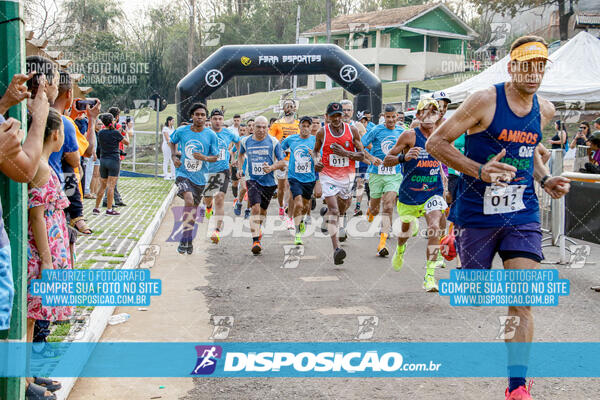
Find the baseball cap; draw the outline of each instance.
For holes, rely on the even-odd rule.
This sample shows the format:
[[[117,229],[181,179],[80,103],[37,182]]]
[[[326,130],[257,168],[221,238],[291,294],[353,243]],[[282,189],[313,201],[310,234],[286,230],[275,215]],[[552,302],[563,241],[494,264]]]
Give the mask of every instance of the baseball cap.
[[[224,116],[222,111],[219,109],[213,109],[210,114],[210,118],[213,118],[211,117],[217,115],[220,116]]]
[[[543,43],[537,42],[529,42],[521,45],[514,49],[511,53],[511,61],[525,61],[537,58],[542,58],[548,61],[548,49]]]
[[[431,98],[426,98],[420,100],[417,106],[417,111],[420,111],[426,108],[431,105],[435,107],[435,108],[439,110],[439,106],[436,99]]]
[[[600,130],[597,130],[592,133],[589,139],[591,141],[593,141],[600,142]]]
[[[448,102],[448,103],[452,103],[450,99],[444,91],[437,91],[433,93],[432,94],[432,98],[439,101],[440,100],[444,100]]]
[[[342,105],[338,102],[331,102],[327,107],[327,115],[330,116],[337,114],[343,114],[342,109]]]
[[[312,118],[308,116],[304,116],[302,117],[301,117],[299,121],[300,123],[300,124],[305,121],[308,121],[311,125],[312,123]]]
[[[599,117],[593,121],[594,123],[599,124],[600,124],[600,117]]]

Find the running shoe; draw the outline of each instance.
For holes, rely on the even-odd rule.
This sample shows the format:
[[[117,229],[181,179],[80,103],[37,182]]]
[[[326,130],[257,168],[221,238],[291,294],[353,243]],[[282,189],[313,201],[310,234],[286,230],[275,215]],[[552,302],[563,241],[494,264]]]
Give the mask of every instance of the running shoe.
[[[207,208],[206,211],[205,215],[207,220],[209,220],[212,216],[214,212],[213,208],[211,207],[209,208]]]
[[[95,208],[94,208],[92,212],[94,216],[95,215],[99,215],[101,211],[99,210],[101,209]]]
[[[218,244],[220,240],[220,235],[218,230],[214,230],[212,234],[211,235],[211,239],[214,244]]]
[[[339,229],[339,237],[338,237],[340,242],[345,242],[347,238],[347,236],[346,229],[342,226],[340,226]]]
[[[386,242],[388,237],[388,234],[382,233],[380,235],[380,241],[378,246],[377,251],[379,257],[385,257],[389,255],[389,252],[386,246]]]
[[[240,202],[236,202],[234,206],[234,214],[237,216],[241,216],[242,207],[242,203]]]
[[[113,209],[107,209],[105,215],[110,216],[119,216],[120,214],[119,212]]]
[[[295,238],[294,244],[297,245],[303,245],[302,236],[302,234],[300,233],[296,233]]]
[[[371,215],[370,209],[367,209],[367,214],[366,212],[367,219],[369,223],[372,223],[374,219],[374,215],[372,213]]]
[[[261,252],[262,248],[260,242],[261,241],[254,241],[251,250],[254,255],[258,255]]]
[[[439,291],[438,286],[433,275],[426,274],[424,279],[423,286],[424,289],[428,292],[437,292]]]
[[[446,268],[446,266],[444,262],[444,258],[441,253],[441,251],[438,251],[438,254],[436,260],[436,265],[435,263],[436,268]]]
[[[185,254],[187,251],[188,243],[185,241],[180,241],[179,245],[177,249],[177,251],[181,254]]]
[[[302,220],[299,225],[299,229],[301,234],[304,234],[306,230],[306,225],[304,220]]]
[[[294,220],[292,218],[286,217],[285,222],[286,227],[288,230],[292,230],[295,229],[294,222]]]
[[[344,261],[343,261],[346,256],[346,254],[345,250],[341,248],[337,248],[334,252],[333,258],[334,260],[334,264],[337,265],[343,264]]]
[[[285,216],[285,211],[284,207],[279,207],[279,216],[283,221]]]
[[[248,219],[249,218],[251,214],[251,210],[248,208],[247,208],[244,213],[244,219]]]
[[[355,217],[363,215],[363,213],[361,209],[357,207],[356,209],[355,207],[354,214],[353,214]]]
[[[321,231],[322,233],[326,233],[328,231],[327,224],[327,219],[325,216],[328,210],[328,208],[326,207],[322,207],[319,212],[321,217],[322,217]]]
[[[505,399],[508,400],[533,400],[530,393],[532,384],[533,384],[533,381],[530,381],[529,386],[525,388],[525,385],[520,386],[516,389],[509,393],[509,389],[507,388],[505,392]]]
[[[193,246],[192,241],[188,241],[187,252],[187,254],[191,255],[193,252]]]
[[[402,269],[403,263],[403,258],[406,247],[406,244],[397,247],[396,251],[392,259],[392,265],[394,269],[394,270],[398,271]]]

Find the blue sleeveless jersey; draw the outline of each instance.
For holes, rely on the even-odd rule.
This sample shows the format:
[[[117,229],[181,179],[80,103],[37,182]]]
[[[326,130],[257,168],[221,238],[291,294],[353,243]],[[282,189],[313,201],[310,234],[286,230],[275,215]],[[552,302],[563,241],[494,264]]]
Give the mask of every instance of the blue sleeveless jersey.
[[[426,203],[428,199],[435,195],[443,195],[443,184],[440,173],[440,163],[429,154],[425,149],[425,144],[427,140],[418,127],[414,128],[415,134],[415,147],[422,148],[418,158],[403,163],[403,173],[404,177],[399,190],[399,201],[404,204],[411,205],[420,205]]]
[[[501,162],[517,167],[516,177],[510,182],[510,186],[514,185],[525,186],[522,195],[522,202],[525,208],[512,212],[502,212],[484,214],[484,195],[487,187],[492,185],[467,175],[462,174],[457,186],[456,215],[456,225],[461,227],[488,228],[519,225],[534,222],[539,222],[539,206],[533,182],[535,148],[542,139],[541,116],[537,95],[534,95],[532,109],[526,116],[520,117],[514,114],[508,104],[506,96],[504,83],[496,84],[496,108],[493,120],[486,130],[478,133],[466,135],[465,144],[465,156],[480,163],[485,163],[504,148],[507,153]],[[491,202],[495,205],[505,202],[510,210],[510,197],[508,198],[496,198]]]

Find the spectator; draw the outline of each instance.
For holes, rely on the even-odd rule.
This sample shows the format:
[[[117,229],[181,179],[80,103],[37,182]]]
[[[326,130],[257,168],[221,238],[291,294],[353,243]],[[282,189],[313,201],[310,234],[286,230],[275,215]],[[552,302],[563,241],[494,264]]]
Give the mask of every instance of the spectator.
[[[551,144],[551,149],[562,149],[566,151],[567,142],[568,136],[566,131],[565,124],[560,119],[555,122],[555,135],[550,139],[548,139],[549,144]]]
[[[163,163],[163,174],[165,180],[174,180],[175,168],[173,162],[171,158],[171,151],[169,146],[170,140],[170,136],[174,130],[174,120],[172,116],[168,116],[162,130],[163,142],[162,140]]]
[[[112,114],[114,123],[114,129],[121,133],[122,135],[127,137],[127,140],[119,143],[119,160],[123,161],[126,155],[125,150],[125,145],[129,143],[129,137],[127,134],[127,129],[125,129],[119,124],[120,110],[118,107],[109,107],[108,113]],[[115,182],[114,193],[114,206],[122,207],[126,206],[122,199],[118,190],[117,182]],[[107,202],[107,195],[105,194],[102,203],[103,207],[108,207]],[[116,180],[118,181],[118,175]]]
[[[100,176],[99,169],[100,165],[99,156],[99,147],[97,143],[97,139],[98,133],[103,127],[102,122],[97,118],[95,129],[96,140],[95,145],[96,143],[95,150],[92,157],[93,161],[93,171],[91,180],[90,185],[90,191],[96,199],[96,194],[98,191],[100,183]]]
[[[577,146],[585,146],[588,140],[591,135],[590,126],[586,120],[580,123],[579,129],[577,133],[571,142],[569,147],[572,149],[576,149]]]
[[[587,143],[590,147],[592,154],[590,157],[590,162],[585,163],[585,168],[580,169],[580,172],[596,174],[600,174],[600,130],[593,133]]]
[[[104,192],[107,191],[107,208],[106,215],[111,216],[117,216],[121,214],[113,208],[114,192],[120,169],[120,151],[119,146],[122,141],[127,145],[129,144],[128,138],[120,133],[115,127],[116,123],[111,113],[100,114],[100,118],[105,128],[98,133],[98,145],[100,149],[100,175],[101,181],[100,188],[97,195],[95,207],[93,213],[97,215],[100,213],[99,206]]]
[[[47,93],[52,91],[45,81],[55,82],[53,69],[47,69],[45,74],[41,73],[24,75],[20,74],[14,76],[5,93],[0,100],[0,111],[5,112],[9,109],[23,100],[32,96],[30,88],[35,88],[36,96],[30,100],[29,109],[31,117],[28,134],[22,145],[21,142],[25,133],[20,128],[20,122],[12,117],[5,121],[0,113],[0,148],[4,151],[0,152],[0,171],[10,179],[19,182],[28,182],[35,176],[40,156],[42,152],[42,144],[49,107]],[[10,245],[2,217],[2,206],[0,202],[0,330],[9,330],[14,292]],[[35,84],[29,82],[35,79]],[[27,82],[27,88],[22,86]]]
[[[600,130],[600,117],[598,117],[598,118],[594,120],[594,131]]]
[[[50,109],[43,139],[43,148],[36,173],[33,179],[29,184],[28,199],[29,218],[28,227],[28,286],[35,279],[42,279],[42,270],[65,269],[72,269],[72,262],[69,247],[69,241],[65,214],[63,210],[68,206],[69,202],[61,187],[61,183],[56,173],[49,165],[49,158],[52,153],[60,150],[64,141],[63,122],[60,114],[54,109]],[[68,320],[72,313],[73,307],[69,306],[42,306],[41,297],[35,297],[27,293],[27,339],[29,343],[33,340],[34,325],[36,320],[48,321],[52,322],[57,321]],[[46,396],[51,392],[60,389],[60,383],[45,378],[27,378],[27,388],[26,397],[31,398],[56,398],[52,395]]]

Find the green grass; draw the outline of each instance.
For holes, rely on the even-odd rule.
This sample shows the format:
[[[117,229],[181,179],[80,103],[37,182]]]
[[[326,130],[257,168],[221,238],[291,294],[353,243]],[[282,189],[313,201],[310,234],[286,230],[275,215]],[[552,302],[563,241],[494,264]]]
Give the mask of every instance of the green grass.
[[[47,341],[50,342],[62,342],[69,332],[71,327],[71,323],[65,323],[63,324],[54,324],[55,328],[52,333],[48,336]]]

